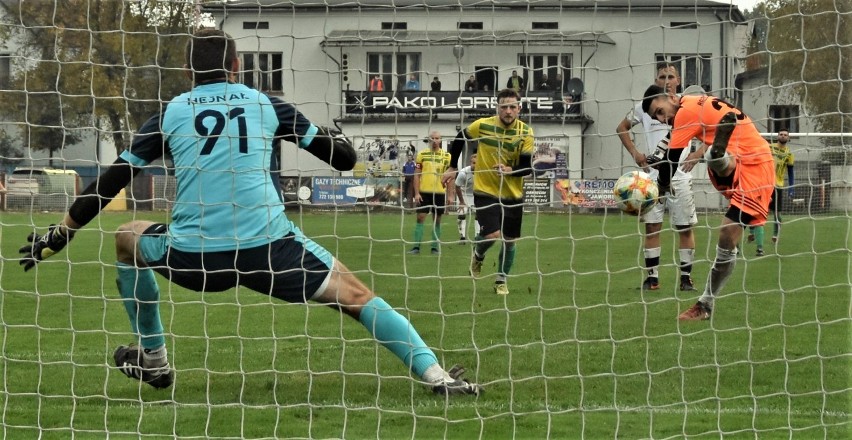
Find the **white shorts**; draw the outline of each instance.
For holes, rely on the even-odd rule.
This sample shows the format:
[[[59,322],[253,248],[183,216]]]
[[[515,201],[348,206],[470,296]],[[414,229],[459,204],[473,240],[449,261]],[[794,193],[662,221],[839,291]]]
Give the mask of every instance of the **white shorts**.
[[[672,225],[679,226],[687,226],[697,224],[697,219],[694,196],[691,179],[679,179],[677,180],[672,180],[670,188],[665,194],[660,194],[661,202],[654,205],[654,207],[641,218],[642,222],[652,224],[663,223],[665,210],[669,209]]]

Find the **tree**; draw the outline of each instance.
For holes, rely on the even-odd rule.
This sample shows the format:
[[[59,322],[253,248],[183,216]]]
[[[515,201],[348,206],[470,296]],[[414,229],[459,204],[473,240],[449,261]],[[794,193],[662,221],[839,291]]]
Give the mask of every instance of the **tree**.
[[[112,137],[119,154],[129,146],[132,130],[152,114],[160,110],[162,102],[188,87],[182,71],[185,42],[197,20],[193,0],[145,0],[133,2],[110,0],[58,0],[53,2],[27,1],[7,5],[4,39],[16,34],[21,45],[11,90],[3,93],[0,115],[26,126],[26,142],[31,148],[49,150],[52,154],[66,145],[78,142],[83,128],[95,128]]]
[[[21,161],[23,157],[23,153],[19,148],[15,146],[13,140],[4,129],[0,129],[0,172],[7,165],[14,165]]]
[[[756,29],[749,47],[760,55],[764,65],[768,70],[768,85],[775,90],[786,87],[801,102],[819,130],[823,132],[852,132],[852,31],[852,2],[824,0],[768,0],[757,5],[749,15],[755,20]]]

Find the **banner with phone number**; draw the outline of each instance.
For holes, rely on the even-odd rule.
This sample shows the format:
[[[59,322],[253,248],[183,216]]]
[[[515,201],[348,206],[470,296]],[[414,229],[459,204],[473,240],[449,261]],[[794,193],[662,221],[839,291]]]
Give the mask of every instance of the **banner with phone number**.
[[[557,208],[562,207],[575,206],[583,208],[602,209],[616,206],[613,190],[616,180],[612,179],[549,179],[545,180],[538,179],[534,180],[526,180],[524,185],[525,189],[525,203],[529,205],[548,206]],[[548,190],[544,189],[547,184]]]

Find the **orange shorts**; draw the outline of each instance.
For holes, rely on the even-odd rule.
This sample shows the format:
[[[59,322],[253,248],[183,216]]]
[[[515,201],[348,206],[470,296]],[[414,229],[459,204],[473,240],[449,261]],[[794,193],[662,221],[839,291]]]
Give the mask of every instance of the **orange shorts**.
[[[745,164],[738,161],[733,176],[719,177],[709,170],[710,179],[716,189],[729,199],[731,205],[735,206],[745,213],[754,218],[748,225],[757,226],[765,224],[768,216],[770,202],[773,194],[775,182],[775,173],[773,161],[754,164]]]

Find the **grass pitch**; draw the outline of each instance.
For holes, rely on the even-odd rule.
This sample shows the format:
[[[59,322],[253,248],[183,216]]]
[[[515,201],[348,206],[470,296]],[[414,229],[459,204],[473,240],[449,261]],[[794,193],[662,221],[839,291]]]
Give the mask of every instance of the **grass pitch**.
[[[168,350],[178,378],[170,390],[155,390],[129,380],[111,366],[114,347],[133,341],[116,289],[112,230],[132,217],[166,221],[165,213],[105,213],[80,233],[66,251],[25,274],[17,263],[17,250],[31,230],[59,220],[60,214],[3,213],[0,266],[0,364],[3,431],[8,438],[192,437],[199,438],[684,438],[850,438],[852,250],[852,221],[847,217],[787,217],[778,248],[768,243],[768,256],[755,258],[753,245],[747,245],[709,323],[677,323],[677,313],[695,302],[698,292],[678,292],[674,233],[664,232],[660,291],[638,291],[643,278],[640,227],[635,218],[617,215],[527,214],[507,298],[492,293],[497,248],[490,250],[480,280],[467,276],[470,246],[456,244],[455,216],[444,218],[442,255],[408,256],[414,214],[290,213],[292,219],[409,319],[446,365],[465,364],[469,377],[487,386],[483,397],[445,400],[412,380],[403,365],[390,353],[376,345],[361,325],[325,307],[285,304],[244,289],[203,295],[176,287],[159,278]],[[699,219],[694,280],[701,289],[713,258],[719,215]]]

